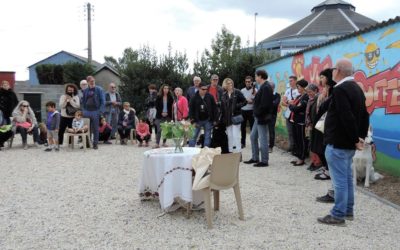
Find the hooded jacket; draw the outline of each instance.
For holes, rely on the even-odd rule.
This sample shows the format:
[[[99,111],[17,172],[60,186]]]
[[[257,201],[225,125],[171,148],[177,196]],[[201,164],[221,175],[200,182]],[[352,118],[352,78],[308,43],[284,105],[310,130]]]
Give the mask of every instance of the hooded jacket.
[[[38,126],[36,117],[35,116],[34,111],[30,108],[32,107],[28,107],[28,111],[25,115],[20,109],[20,108],[22,105],[23,104],[29,104],[27,101],[23,100],[18,103],[18,104],[15,108],[12,113],[13,121],[12,119],[13,129],[14,133],[16,128],[16,123],[18,122],[22,123],[23,122],[29,122],[33,125],[31,126]]]
[[[16,95],[13,90],[9,89],[10,90],[6,90],[2,88],[0,88],[0,110],[2,111],[5,118],[11,117],[13,109],[15,108],[18,103],[18,100]]]

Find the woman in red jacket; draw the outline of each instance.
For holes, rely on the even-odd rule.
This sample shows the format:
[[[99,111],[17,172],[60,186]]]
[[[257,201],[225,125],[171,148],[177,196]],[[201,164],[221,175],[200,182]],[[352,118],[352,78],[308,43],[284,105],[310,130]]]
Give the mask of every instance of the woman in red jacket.
[[[188,102],[187,98],[183,96],[183,90],[180,88],[178,87],[174,89],[174,93],[176,98],[174,99],[173,108],[174,120],[179,121],[183,120],[187,120],[189,111]]]

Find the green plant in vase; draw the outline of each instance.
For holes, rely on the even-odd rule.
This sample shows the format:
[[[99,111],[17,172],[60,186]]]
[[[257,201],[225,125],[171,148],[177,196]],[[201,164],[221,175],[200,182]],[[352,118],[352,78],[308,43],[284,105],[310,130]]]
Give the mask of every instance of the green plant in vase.
[[[183,152],[183,148],[182,147],[183,141],[185,141],[188,139],[193,137],[194,131],[194,127],[191,123],[184,120],[177,122],[165,122],[160,125],[162,130],[162,135],[163,139],[171,139],[174,141],[175,145],[175,151],[176,153]]]

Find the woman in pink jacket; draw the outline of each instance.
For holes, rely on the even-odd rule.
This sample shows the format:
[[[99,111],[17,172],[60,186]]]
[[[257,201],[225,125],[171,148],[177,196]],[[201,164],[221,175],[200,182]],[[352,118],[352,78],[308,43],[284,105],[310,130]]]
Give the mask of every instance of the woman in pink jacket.
[[[188,106],[188,101],[186,97],[182,95],[183,93],[182,89],[178,87],[174,89],[174,92],[176,97],[173,105],[173,109],[174,119],[178,121],[185,120],[188,118],[189,107]]]

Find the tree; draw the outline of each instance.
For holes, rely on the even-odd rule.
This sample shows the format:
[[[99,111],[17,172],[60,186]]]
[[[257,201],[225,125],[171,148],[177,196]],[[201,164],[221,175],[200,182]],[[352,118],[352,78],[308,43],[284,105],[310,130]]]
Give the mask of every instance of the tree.
[[[37,66],[36,66],[35,70],[40,84],[56,84],[61,85],[64,83],[63,76],[63,69],[61,65],[51,64],[42,64]]]
[[[206,81],[210,76],[210,67],[208,61],[208,60],[204,52],[203,52],[199,61],[198,57],[197,59],[194,63],[193,68],[193,73],[195,76],[199,76],[202,80],[202,81]]]
[[[211,50],[206,49],[202,55],[200,62],[197,60],[194,65],[194,73],[210,76],[210,74],[218,74],[220,79],[230,78],[234,81],[236,89],[244,86],[244,78],[249,75],[254,77],[255,70],[255,66],[277,57],[264,50],[259,50],[255,56],[248,48],[242,48],[240,37],[235,35],[224,26],[222,26],[221,32],[217,33],[216,38],[212,40],[211,46]],[[207,73],[203,72],[207,70]]]
[[[169,50],[167,55],[162,55],[158,58],[156,51],[148,46],[144,46],[136,50],[129,48],[124,50],[122,57],[116,59],[112,57],[105,57],[106,62],[113,66],[121,74],[121,80],[120,91],[124,100],[131,102],[136,111],[140,113],[145,110],[144,103],[148,93],[147,88],[150,83],[154,83],[159,87],[164,83],[168,84],[172,87],[178,87],[184,88],[190,84],[190,81],[187,73],[189,66],[186,53],[175,52],[171,51],[173,46],[169,45]]]
[[[56,84],[61,85],[65,83],[74,83],[78,85],[81,80],[94,73],[94,69],[92,65],[88,64],[84,64],[77,62],[70,61],[62,65],[54,64],[44,64],[36,66],[36,71],[38,78],[40,84]]]
[[[82,79],[86,79],[86,77],[93,74],[94,72],[94,67],[88,63],[84,64],[77,62],[70,61],[63,65],[63,70],[64,74],[63,75],[65,84],[66,83],[74,83],[78,85]]]

